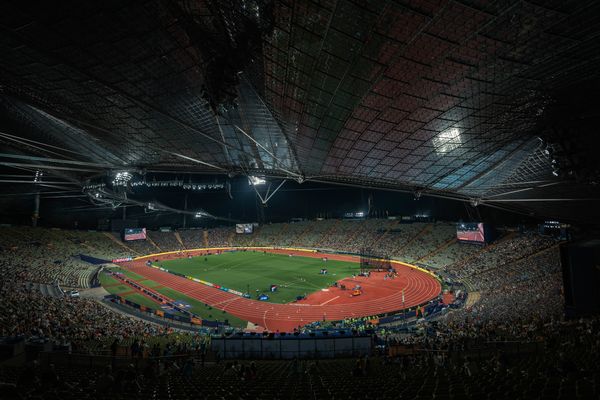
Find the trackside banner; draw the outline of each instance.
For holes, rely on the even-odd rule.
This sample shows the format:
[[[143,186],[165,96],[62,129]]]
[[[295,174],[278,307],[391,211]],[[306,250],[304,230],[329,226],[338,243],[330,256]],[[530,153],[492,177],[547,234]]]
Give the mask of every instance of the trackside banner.
[[[318,251],[314,249],[293,248],[285,247],[274,247],[215,247],[181,250],[158,253],[135,257],[131,260],[143,260],[149,258],[166,255],[179,254],[193,254],[201,252],[221,251],[256,250],[264,251],[265,250],[277,250],[294,251],[312,253],[317,253]]]
[[[114,259],[113,258],[112,263],[116,263],[132,261],[134,259],[131,257],[127,257],[125,258],[120,258]]]

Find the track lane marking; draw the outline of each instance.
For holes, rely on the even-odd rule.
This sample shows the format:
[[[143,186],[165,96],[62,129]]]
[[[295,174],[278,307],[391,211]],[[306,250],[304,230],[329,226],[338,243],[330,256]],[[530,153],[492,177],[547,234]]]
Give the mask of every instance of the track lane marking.
[[[323,303],[319,304],[319,306],[321,306],[325,305],[330,302],[340,297],[341,296],[337,296],[328,300]]]

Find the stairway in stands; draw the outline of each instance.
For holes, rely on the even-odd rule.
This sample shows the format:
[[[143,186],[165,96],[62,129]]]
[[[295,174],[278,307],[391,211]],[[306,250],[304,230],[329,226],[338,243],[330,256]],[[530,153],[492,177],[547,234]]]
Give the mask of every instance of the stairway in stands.
[[[535,253],[526,254],[520,257],[505,262],[483,270],[477,272],[473,274],[468,276],[469,279],[473,277],[493,270],[500,269],[504,269],[508,266],[512,264],[516,264],[518,262],[529,259],[551,250],[556,249],[560,246],[561,243],[557,243],[547,247],[543,248],[534,252]]]
[[[237,244],[234,244],[234,239],[236,235],[235,231],[232,231],[229,235],[227,239],[227,246],[234,246]]]
[[[152,245],[160,252],[163,252],[163,250],[151,239],[149,235],[147,235],[146,240]]]
[[[184,244],[179,233],[180,232],[175,231],[174,234],[176,238],[176,239],[180,244],[182,249],[187,249],[187,248]]]
[[[277,246],[281,243],[283,238],[287,232],[289,227],[289,224],[285,223],[286,224],[280,224],[283,225],[274,241],[273,246]]]
[[[203,230],[202,236],[203,238],[203,244],[205,248],[211,247],[209,245],[209,241],[208,236],[209,234],[207,230]]]
[[[319,248],[325,237],[329,237],[335,234],[339,225],[341,220],[337,219],[336,219],[330,228],[323,234],[318,239],[313,245],[312,247]]]
[[[433,229],[433,224],[426,224],[417,234],[413,236],[403,245],[396,249],[396,253],[401,254],[402,254],[402,250],[406,248],[417,239],[421,237],[423,235],[429,232]]]
[[[517,234],[514,232],[510,232],[497,240],[493,243],[486,246],[483,246],[480,250],[461,260],[455,261],[454,264],[465,263],[473,259],[483,253],[491,250],[495,247],[503,243],[508,240],[512,239]]]
[[[443,243],[429,253],[423,256],[416,260],[416,262],[420,262],[422,263],[438,254],[442,251],[449,247],[451,245],[457,242],[457,238],[455,237],[454,237]]]
[[[291,246],[296,247],[304,247],[305,243],[304,237],[312,227],[312,225],[308,223],[306,225],[295,238],[292,238],[293,241],[290,244]]]

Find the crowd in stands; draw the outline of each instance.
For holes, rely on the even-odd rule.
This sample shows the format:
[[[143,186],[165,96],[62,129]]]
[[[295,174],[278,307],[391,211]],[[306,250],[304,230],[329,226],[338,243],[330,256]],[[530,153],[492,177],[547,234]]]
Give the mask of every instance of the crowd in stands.
[[[23,337],[44,342],[49,341],[56,345],[65,346],[75,351],[86,351],[108,345],[112,339],[125,340],[138,336],[158,336],[166,334],[169,330],[158,325],[141,322],[114,312],[93,300],[66,296],[62,297],[56,297],[44,296],[33,284],[22,282],[3,282],[0,293],[3,300],[0,318],[1,336]]]
[[[177,232],[179,235],[186,249],[194,249],[199,248],[206,247],[204,241],[204,230],[194,229],[189,230],[181,230]],[[207,236],[210,238],[210,234]],[[211,245],[209,241],[209,246]]]
[[[510,235],[507,237],[499,240],[467,258],[458,260],[442,268],[443,271],[461,281],[470,283],[475,288],[495,283],[488,281],[496,275],[501,279],[505,275],[493,273],[495,269],[500,268],[505,265],[509,266],[520,260],[531,256],[554,245],[555,241],[552,239],[540,236],[536,234],[525,234],[521,235]],[[490,276],[485,275],[488,271],[492,271]],[[476,278],[471,282],[471,277]]]
[[[220,228],[209,229],[207,232],[208,247],[218,247],[231,246],[230,238],[235,234],[232,228],[224,228],[220,227]],[[196,248],[205,247],[200,241],[194,240],[188,240],[189,235],[181,236],[191,246],[197,246],[195,247],[187,247],[190,248]],[[193,237],[199,236],[204,231],[190,231],[195,232]]]
[[[465,260],[479,252],[481,249],[481,244],[472,244],[462,243],[457,240],[453,240],[448,246],[422,260],[427,266],[435,269],[439,269],[443,267],[451,264],[459,260]]]
[[[427,225],[423,223],[415,223],[413,224],[398,225],[398,224],[389,225],[387,230],[378,229],[379,236],[375,236],[366,234],[365,236],[368,240],[369,243],[377,243],[374,252],[387,256],[397,258],[405,247],[420,234],[425,231]]]
[[[6,276],[11,276],[17,273],[23,275],[28,281],[42,284],[55,283],[67,287],[89,287],[93,277],[98,270],[98,266],[81,261],[80,254],[89,253],[88,248],[84,247],[81,242],[70,236],[64,237],[60,231],[41,229],[15,229],[5,228],[0,230],[0,267]]]
[[[64,366],[32,364],[21,368],[0,368],[1,390],[5,397],[11,399],[46,398],[75,399],[151,398],[189,399],[196,398],[239,399],[315,399],[319,398],[342,399],[398,399],[592,399],[600,396],[600,373],[597,368],[597,359],[600,355],[600,339],[594,334],[600,327],[598,318],[545,324],[530,334],[538,336],[534,346],[517,350],[514,346],[500,344],[486,352],[468,346],[468,337],[450,342],[443,348],[403,345],[403,351],[395,354],[386,353],[347,359],[319,360],[250,361],[238,360],[205,363],[194,357],[173,358],[118,366],[83,366],[76,369]]]
[[[453,242],[448,224],[400,224],[396,221],[382,220],[350,221],[340,220],[264,225],[252,235],[235,234],[233,228],[181,231],[177,232],[186,249],[204,247],[206,240],[210,246],[237,245],[248,243],[259,245],[317,246],[340,250],[359,251],[365,247],[355,248],[360,239],[377,246],[373,251],[396,256],[396,252],[424,260],[436,260],[436,267],[448,282],[463,282],[478,300],[435,319],[435,325],[438,341],[457,342],[462,337],[487,337],[487,332],[511,332],[511,338],[519,338],[543,324],[559,320],[562,308],[561,280],[556,241],[533,234],[508,234],[485,248]],[[71,298],[53,298],[43,295],[32,283],[59,283],[66,286],[83,287],[79,282],[82,271],[94,271],[98,268],[75,258],[71,254],[85,253],[110,259],[112,254],[119,256],[129,255],[126,249],[101,232],[67,231],[37,228],[1,228],[0,233],[0,280],[3,303],[2,330],[5,335],[19,334],[65,340],[76,346],[99,339],[143,337],[167,335],[165,328],[118,315],[91,300]],[[151,233],[156,245],[147,242],[136,247],[138,252],[155,252],[157,246],[163,251],[180,250],[181,244],[173,232]],[[382,330],[391,338],[401,338],[400,342],[423,341],[427,336],[395,336],[393,327]],[[399,251],[415,244],[415,250]],[[313,224],[320,224],[311,234]],[[424,255],[433,253],[432,257],[424,259]]]
[[[278,246],[279,241],[281,237],[285,233],[287,225],[285,224],[266,224],[258,228],[254,235],[256,238],[253,245],[260,246]]]
[[[78,230],[76,231],[66,230],[56,230],[57,235],[55,240],[60,243],[65,237],[73,243],[79,245],[79,252],[90,256],[105,260],[109,260],[131,256],[131,252],[126,247],[118,245],[114,240],[109,237],[111,233],[105,232]]]
[[[157,253],[162,251],[158,248],[151,239],[147,240],[136,240],[123,242],[122,245],[127,249],[131,250],[135,256],[141,255],[152,254]],[[116,241],[121,241],[121,233],[112,233],[112,234]]]
[[[0,228],[0,335],[25,337],[32,341],[49,342],[58,347],[86,353],[116,352],[115,346],[141,357],[197,354],[199,348],[206,345],[205,338],[122,315],[91,299],[48,296],[38,284],[59,284],[72,287],[86,287],[81,278],[98,269],[73,255],[86,254],[105,259],[134,255],[126,247],[138,253],[175,250],[210,246],[249,245],[314,247],[356,252],[368,248],[379,254],[417,262],[436,268],[450,287],[456,282],[466,284],[470,298],[464,307],[420,320],[409,331],[401,325],[369,326],[388,350],[380,357],[341,360],[222,363],[203,365],[193,358],[154,362],[143,368],[133,367],[113,370],[109,367],[89,368],[74,374],[70,369],[49,366],[7,370],[0,367],[1,391],[22,398],[47,393],[58,398],[114,398],[115,392],[133,398],[196,398],[201,395],[222,398],[395,398],[401,397],[438,398],[592,398],[600,396],[600,378],[595,361],[600,355],[599,319],[562,320],[562,282],[557,244],[554,240],[534,234],[508,233],[487,247],[467,245],[453,241],[452,224],[403,224],[388,220],[347,221],[337,220],[264,225],[252,235],[235,234],[234,228],[149,233],[156,245],[147,242],[122,246],[102,232],[68,231],[38,228]],[[514,352],[506,351],[516,344],[523,347]],[[495,351],[481,353],[482,346],[489,350],[492,343]]]
[[[161,251],[169,251],[182,250],[183,248],[182,243],[180,243],[174,233],[170,231],[148,231],[148,236]]]
[[[415,262],[425,258],[445,244],[456,239],[456,228],[455,224],[445,223],[436,223],[436,224],[426,226],[420,235],[416,236],[408,245],[404,246],[398,256],[403,259],[410,262]]]
[[[423,350],[463,350],[470,342],[482,344],[492,341],[534,341],[551,336],[570,323],[561,321],[564,308],[562,289],[562,280],[557,243],[550,239],[530,234],[526,235],[512,235],[484,249],[465,260],[456,262],[443,268],[441,272],[448,282],[459,281],[466,283],[469,288],[468,296],[474,297],[475,301],[467,302],[465,306],[427,320],[421,320],[417,325],[418,329],[410,333],[390,327],[377,330],[388,343],[419,346]]]
[[[118,245],[101,233],[22,228],[1,228],[0,233],[0,317],[0,336],[11,337],[23,337],[29,340],[68,348],[74,351],[90,351],[105,350],[116,338],[120,344],[136,338],[180,338],[181,334],[163,326],[144,322],[117,313],[94,300],[68,296],[61,291],[65,288],[85,288],[90,286],[90,277],[99,270],[99,266],[85,262],[75,255],[83,253],[105,258],[124,256]]]

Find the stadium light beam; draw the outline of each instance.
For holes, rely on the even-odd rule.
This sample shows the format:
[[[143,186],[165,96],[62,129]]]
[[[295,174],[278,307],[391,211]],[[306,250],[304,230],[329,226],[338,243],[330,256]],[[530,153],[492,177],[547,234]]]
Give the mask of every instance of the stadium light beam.
[[[248,177],[249,181],[249,184],[253,186],[255,186],[262,185],[266,183],[266,179],[261,177],[254,176],[250,176]]]
[[[128,171],[120,171],[115,174],[113,179],[112,184],[116,186],[126,186],[130,182],[133,177],[132,173]]]

